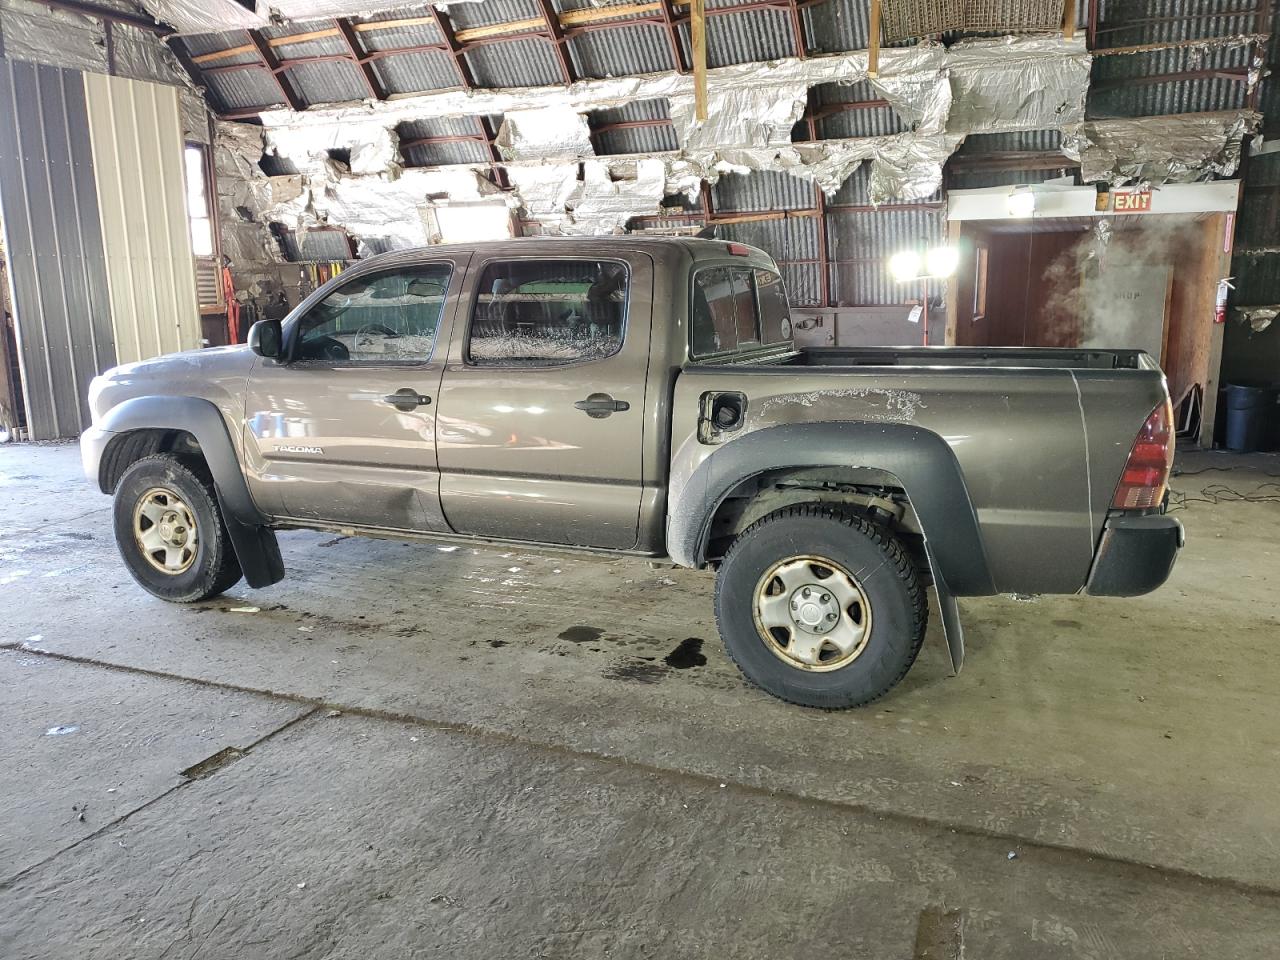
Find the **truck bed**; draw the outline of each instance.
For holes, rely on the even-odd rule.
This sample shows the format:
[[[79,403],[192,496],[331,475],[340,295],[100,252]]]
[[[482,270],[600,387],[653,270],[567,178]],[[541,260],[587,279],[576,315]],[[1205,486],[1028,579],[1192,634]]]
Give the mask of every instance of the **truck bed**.
[[[959,464],[987,550],[993,583],[998,592],[1053,593],[1074,592],[1085,582],[1121,470],[1143,422],[1167,395],[1162,372],[1144,351],[1028,348],[810,348],[730,363],[686,366],[676,379],[674,437],[696,436],[699,399],[710,391],[740,390],[747,397],[747,413],[739,435],[778,426],[854,422],[921,427],[944,439]],[[671,481],[673,496],[712,447],[686,444],[673,451]],[[842,463],[857,466],[858,450],[834,451]]]

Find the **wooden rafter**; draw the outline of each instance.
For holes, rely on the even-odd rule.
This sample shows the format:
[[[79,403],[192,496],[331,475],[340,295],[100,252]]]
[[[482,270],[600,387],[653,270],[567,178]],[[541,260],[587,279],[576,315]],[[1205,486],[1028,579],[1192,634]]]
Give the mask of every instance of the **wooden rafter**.
[[[707,120],[707,56],[706,39],[705,0],[692,0],[690,15],[690,30],[692,51],[695,104],[695,120],[700,121]]]

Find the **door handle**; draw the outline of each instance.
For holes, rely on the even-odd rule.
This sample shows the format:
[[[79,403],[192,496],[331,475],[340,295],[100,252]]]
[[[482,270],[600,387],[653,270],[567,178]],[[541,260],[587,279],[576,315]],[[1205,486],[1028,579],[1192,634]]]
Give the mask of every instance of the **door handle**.
[[[596,419],[608,417],[613,413],[629,410],[630,406],[628,402],[614,399],[610,395],[603,393],[593,393],[585,399],[573,403],[576,409],[586,412],[588,416]]]
[[[401,388],[394,393],[383,397],[382,400],[402,411],[408,412],[418,407],[427,405],[432,402],[429,396],[421,394],[411,388]]]

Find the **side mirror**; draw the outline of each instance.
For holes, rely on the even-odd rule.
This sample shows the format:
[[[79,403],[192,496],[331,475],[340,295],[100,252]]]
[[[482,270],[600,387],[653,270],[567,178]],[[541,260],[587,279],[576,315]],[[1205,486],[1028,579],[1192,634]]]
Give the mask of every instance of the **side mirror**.
[[[252,324],[248,334],[247,343],[251,350],[260,357],[277,360],[281,358],[282,350],[282,326],[280,321],[276,319],[265,319]]]

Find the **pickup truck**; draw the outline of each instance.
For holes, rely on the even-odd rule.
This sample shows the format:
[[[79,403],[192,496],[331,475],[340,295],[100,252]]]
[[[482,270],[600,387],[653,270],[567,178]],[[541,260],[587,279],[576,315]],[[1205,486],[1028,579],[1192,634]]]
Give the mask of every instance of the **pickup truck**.
[[[121,366],[94,379],[88,396],[94,422],[80,440],[86,474],[114,503],[114,531],[128,572],[151,594],[175,602],[203,601],[243,579],[258,589],[285,576],[276,530],[302,528],[408,539],[463,539],[664,558],[689,568],[716,568],[715,612],[726,650],[751,681],[786,701],[828,709],[862,705],[886,693],[907,674],[925,635],[932,584],[953,669],[961,668],[964,641],[955,597],[1013,593],[1142,594],[1165,582],[1184,539],[1180,523],[1163,513],[1175,439],[1165,378],[1150,357],[1137,350],[796,347],[783,280],[771,257],[749,246],[710,239],[621,236],[589,239],[526,239],[401,251],[364,260],[310,294],[284,321],[260,320],[245,346],[199,350]]]

